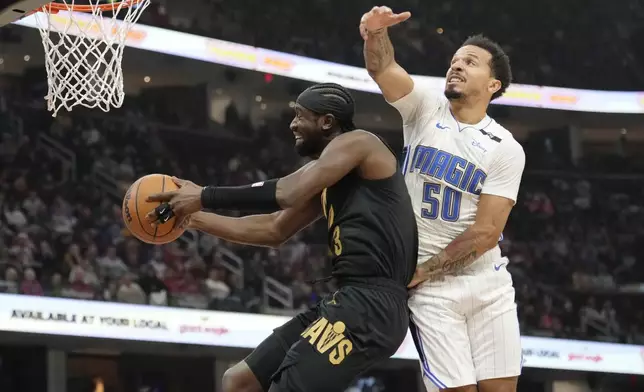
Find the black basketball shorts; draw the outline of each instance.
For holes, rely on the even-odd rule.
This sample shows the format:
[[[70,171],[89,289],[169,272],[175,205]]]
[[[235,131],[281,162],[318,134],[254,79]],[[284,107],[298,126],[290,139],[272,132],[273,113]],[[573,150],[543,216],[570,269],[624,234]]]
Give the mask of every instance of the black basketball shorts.
[[[316,305],[278,328],[244,360],[267,392],[273,382],[279,392],[325,392],[344,391],[355,377],[375,364],[392,356],[402,343],[407,333],[409,318],[406,289],[400,287],[358,286],[350,285],[328,295]]]

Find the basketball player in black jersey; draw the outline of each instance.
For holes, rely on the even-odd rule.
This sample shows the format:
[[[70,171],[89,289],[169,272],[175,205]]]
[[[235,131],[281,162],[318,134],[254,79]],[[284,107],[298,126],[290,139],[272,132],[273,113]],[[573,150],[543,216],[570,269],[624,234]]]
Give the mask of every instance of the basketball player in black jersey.
[[[353,126],[354,101],[348,90],[337,84],[320,84],[305,90],[297,99],[294,118],[290,124],[298,153],[314,160],[289,176],[242,187],[201,187],[184,180],[176,180],[179,190],[152,196],[147,200],[163,202],[148,218],[152,222],[165,221],[175,214],[180,221],[189,215],[189,226],[229,241],[253,245],[277,247],[299,231],[324,215],[328,224],[328,241],[332,257],[332,275],[337,281],[339,290],[325,297],[315,306],[278,328],[243,361],[226,371],[223,381],[224,392],[269,391],[342,392],[358,374],[395,353],[405,337],[408,328],[407,287],[415,270],[417,254],[417,230],[410,198],[394,155],[386,144],[376,136]],[[248,210],[266,209],[275,213],[234,218],[196,211],[218,208]]]

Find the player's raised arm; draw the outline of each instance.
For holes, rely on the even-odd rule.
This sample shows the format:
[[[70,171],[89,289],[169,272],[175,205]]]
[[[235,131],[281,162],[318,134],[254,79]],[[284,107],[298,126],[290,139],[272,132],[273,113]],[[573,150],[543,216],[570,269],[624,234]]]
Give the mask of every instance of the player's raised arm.
[[[389,102],[395,102],[409,94],[413,89],[414,83],[408,73],[394,60],[394,49],[388,34],[388,28],[406,20],[412,15],[408,12],[394,14],[390,7],[375,7],[370,11],[363,15],[360,24],[360,33],[364,40],[364,55],[366,68],[370,75],[380,88],[385,99]]]
[[[297,207],[276,212],[271,214],[253,215],[239,218],[223,216],[205,212],[198,212],[190,216],[188,227],[195,229],[231,242],[255,246],[278,247],[298,232],[321,217],[321,203],[315,199],[309,202]]]

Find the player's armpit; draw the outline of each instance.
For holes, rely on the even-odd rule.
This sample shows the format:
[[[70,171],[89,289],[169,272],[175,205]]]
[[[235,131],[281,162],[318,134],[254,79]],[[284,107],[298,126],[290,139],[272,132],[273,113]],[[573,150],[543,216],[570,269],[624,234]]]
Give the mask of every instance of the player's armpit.
[[[271,214],[253,215],[239,218],[229,217],[203,212],[199,212],[190,216],[189,228],[195,229],[231,242],[249,245],[272,247],[277,248],[298,232],[321,217],[321,204],[316,200],[311,200],[309,203],[279,211]]]
[[[276,193],[278,204],[283,208],[288,208],[308,202],[326,188],[332,186],[354,169],[360,166],[365,159],[374,151],[378,151],[377,144],[384,148],[384,144],[372,134],[359,130],[354,130],[338,136],[331,141],[326,147],[319,158],[296,172],[280,179],[277,183]]]

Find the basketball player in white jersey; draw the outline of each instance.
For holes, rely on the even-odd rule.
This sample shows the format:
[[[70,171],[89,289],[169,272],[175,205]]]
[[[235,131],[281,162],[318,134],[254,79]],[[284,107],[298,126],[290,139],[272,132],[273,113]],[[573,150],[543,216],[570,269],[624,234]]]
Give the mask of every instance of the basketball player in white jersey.
[[[520,336],[512,279],[506,268],[508,260],[501,255],[498,242],[516,199],[525,163],[525,153],[511,133],[485,114],[490,101],[502,95],[512,80],[508,58],[499,45],[482,36],[470,37],[455,53],[447,72],[444,91],[434,91],[415,82],[395,60],[393,47],[388,37],[387,28],[408,19],[411,13],[394,14],[388,7],[375,7],[363,16],[360,26],[367,70],[380,88],[386,100],[400,112],[403,122],[405,152],[402,167],[415,210],[419,233],[418,267],[411,286],[409,305],[412,312],[412,331],[421,360],[421,368],[428,390],[468,392],[515,392],[522,359]]]

